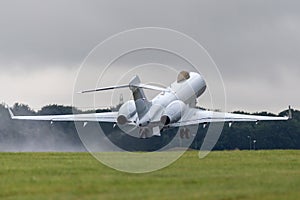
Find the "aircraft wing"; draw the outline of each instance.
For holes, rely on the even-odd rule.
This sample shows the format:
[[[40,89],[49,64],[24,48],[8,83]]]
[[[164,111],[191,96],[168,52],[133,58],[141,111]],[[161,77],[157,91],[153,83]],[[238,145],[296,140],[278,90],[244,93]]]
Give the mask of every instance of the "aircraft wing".
[[[53,121],[51,122],[58,121],[77,121],[88,122],[92,121],[97,122],[116,122],[117,117],[118,113],[116,112],[93,113],[82,114],[78,114],[58,115],[49,115],[29,116],[15,116],[11,110],[12,109],[8,108],[9,112],[10,115],[12,119],[27,120],[47,121]]]
[[[220,112],[208,111],[194,108],[190,108],[180,121],[176,122],[177,123],[170,124],[170,127],[176,127],[190,125],[203,123],[218,122],[236,122],[234,121],[241,122],[255,122],[260,121],[287,120],[290,118],[288,117],[283,117],[263,116],[255,115],[239,114]]]

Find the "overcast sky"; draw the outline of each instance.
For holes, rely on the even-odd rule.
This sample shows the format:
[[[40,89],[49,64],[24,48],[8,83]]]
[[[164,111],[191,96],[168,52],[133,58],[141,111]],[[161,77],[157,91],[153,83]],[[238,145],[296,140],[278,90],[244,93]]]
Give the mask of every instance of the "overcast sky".
[[[53,103],[71,105],[73,88],[77,71],[83,60],[95,46],[113,34],[129,29],[141,27],[162,27],[177,30],[190,36],[205,47],[219,68],[225,84],[228,111],[243,110],[251,112],[264,110],[276,113],[283,110],[290,104],[295,108],[300,109],[300,95],[299,91],[300,81],[300,2],[296,0],[269,1],[253,0],[244,1],[236,0],[215,1],[211,0],[203,1],[177,1],[173,0],[165,1],[111,1],[99,1],[53,0],[49,1],[29,0],[20,1],[8,0],[0,0],[0,82],[1,100],[11,105],[15,102],[22,102],[34,108],[39,108],[44,105]]]

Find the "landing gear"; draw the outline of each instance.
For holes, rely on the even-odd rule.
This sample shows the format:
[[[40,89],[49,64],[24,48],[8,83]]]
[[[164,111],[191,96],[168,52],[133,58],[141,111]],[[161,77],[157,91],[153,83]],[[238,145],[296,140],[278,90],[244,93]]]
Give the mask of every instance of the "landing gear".
[[[161,136],[160,130],[158,126],[154,126],[156,127],[138,127],[138,134],[139,138],[149,138],[155,136]]]
[[[140,138],[148,138],[148,137],[150,133],[149,129],[147,128],[139,128],[139,134]]]
[[[190,138],[190,130],[188,128],[184,127],[180,129],[180,135],[181,139],[185,139],[183,138],[188,139]]]

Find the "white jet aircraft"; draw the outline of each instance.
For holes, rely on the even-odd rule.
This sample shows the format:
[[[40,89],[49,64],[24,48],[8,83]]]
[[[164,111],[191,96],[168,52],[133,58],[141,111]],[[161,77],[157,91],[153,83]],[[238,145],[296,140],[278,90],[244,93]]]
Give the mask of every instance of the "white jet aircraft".
[[[139,131],[137,136],[143,138],[150,137],[154,135],[160,136],[160,132],[171,127],[185,127],[189,125],[202,124],[206,125],[207,123],[214,122],[227,122],[231,125],[232,122],[238,121],[240,122],[251,121],[255,122],[265,120],[288,120],[291,116],[291,110],[289,110],[289,117],[281,117],[263,116],[238,114],[210,111],[196,108],[196,99],[203,94],[206,88],[206,83],[199,73],[183,71],[178,74],[177,80],[167,88],[163,88],[151,85],[142,84],[138,76],[133,77],[129,84],[93,89],[80,92],[81,93],[87,93],[129,87],[133,95],[133,99],[126,102],[121,106],[118,112],[93,113],[83,114],[57,115],[27,116],[15,116],[9,107],[9,112],[12,119],[27,120],[45,120],[53,122],[60,121],[80,121],[85,124],[88,122],[110,122],[118,125],[122,129],[126,126],[137,128]],[[143,89],[148,89],[162,92],[150,101],[145,96]]]

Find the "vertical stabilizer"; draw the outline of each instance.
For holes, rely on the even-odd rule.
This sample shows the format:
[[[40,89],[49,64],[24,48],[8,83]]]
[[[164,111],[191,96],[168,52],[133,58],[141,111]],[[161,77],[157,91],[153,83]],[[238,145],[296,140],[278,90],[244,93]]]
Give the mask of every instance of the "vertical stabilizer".
[[[151,104],[147,99],[143,90],[140,86],[139,88],[140,82],[140,80],[138,76],[134,76],[131,80],[129,84],[130,89],[132,92],[136,108],[137,113],[140,120],[146,113],[147,113],[150,107],[150,103]]]

